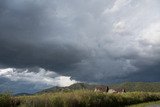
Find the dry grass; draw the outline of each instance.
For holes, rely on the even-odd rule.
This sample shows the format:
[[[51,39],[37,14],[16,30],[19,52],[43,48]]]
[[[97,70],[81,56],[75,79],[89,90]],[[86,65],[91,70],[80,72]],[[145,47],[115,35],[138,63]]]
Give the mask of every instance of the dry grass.
[[[6,93],[7,94],[0,94],[0,107],[10,107],[11,103],[11,96],[10,95]]]
[[[160,93],[156,93],[138,92],[130,92],[122,94],[111,94],[105,93],[95,92],[88,90],[75,90],[77,91],[65,92],[59,92],[53,93],[39,94],[31,96],[24,96],[14,97],[14,102],[19,101],[20,101],[20,105],[17,107],[122,107],[126,105],[136,104],[139,103],[151,101],[155,101],[160,100]]]

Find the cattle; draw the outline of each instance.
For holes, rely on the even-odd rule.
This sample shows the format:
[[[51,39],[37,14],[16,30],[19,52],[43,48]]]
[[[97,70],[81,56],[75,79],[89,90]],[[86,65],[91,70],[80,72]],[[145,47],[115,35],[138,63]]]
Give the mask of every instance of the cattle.
[[[125,93],[126,92],[125,89],[110,89],[109,88],[108,93]]]
[[[125,93],[126,92],[125,89],[109,89],[109,87],[107,86],[102,86],[104,85],[95,87],[94,93],[95,92],[101,92],[114,93]]]
[[[99,86],[95,87],[95,90],[93,91],[98,92],[108,92],[109,88],[108,86]]]
[[[109,89],[108,92],[109,93],[117,93],[117,91],[113,89]]]

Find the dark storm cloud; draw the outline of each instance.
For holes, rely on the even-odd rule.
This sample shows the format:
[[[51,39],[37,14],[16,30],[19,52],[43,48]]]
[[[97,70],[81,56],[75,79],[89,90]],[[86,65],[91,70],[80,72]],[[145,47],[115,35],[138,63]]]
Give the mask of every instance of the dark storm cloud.
[[[2,67],[25,68],[40,67],[54,71],[63,75],[69,75],[77,80],[93,82],[114,82],[130,80],[137,80],[144,77],[136,76],[133,78],[129,78],[131,74],[148,76],[151,72],[147,70],[154,67],[152,79],[154,82],[154,75],[158,74],[160,57],[159,51],[160,41],[159,32],[160,24],[159,20],[160,16],[159,0],[152,1],[146,0],[147,1],[139,0],[115,0],[111,1],[101,0],[92,0],[88,1],[84,0],[79,1],[71,0],[67,1],[63,0],[62,1],[54,0],[16,0],[12,1],[8,0],[1,0],[0,3],[0,64]]]
[[[119,78],[119,82],[125,81],[140,82],[138,81],[149,82],[154,82],[152,81],[157,82],[159,82],[159,76],[160,78],[159,74],[160,76],[159,68],[160,70],[160,64],[156,63],[158,64],[150,66],[144,66],[146,67],[142,69],[142,67],[140,72],[138,72],[132,73],[126,76],[122,77]]]
[[[86,54],[81,48],[68,41],[72,38],[71,37],[64,37],[63,39],[63,36],[67,36],[70,34],[67,34],[65,25],[63,26],[61,25],[61,21],[54,16],[54,15],[56,15],[56,10],[55,12],[54,8],[55,7],[54,2],[51,9],[52,13],[48,14],[51,15],[53,14],[53,19],[48,19],[48,18],[47,14],[46,16],[44,15],[48,13],[45,13],[47,6],[51,7],[47,1],[42,4],[37,1],[31,1],[33,0],[25,1],[27,0],[18,1],[2,0],[1,3],[0,24],[1,22],[0,29],[0,63],[7,65],[11,67],[25,67],[40,66],[46,68],[53,68],[56,70],[62,68],[62,69],[66,69],[72,64],[78,62],[82,59],[85,58]],[[65,41],[66,38],[69,40],[67,41],[68,40]],[[63,34],[66,32],[66,35]]]

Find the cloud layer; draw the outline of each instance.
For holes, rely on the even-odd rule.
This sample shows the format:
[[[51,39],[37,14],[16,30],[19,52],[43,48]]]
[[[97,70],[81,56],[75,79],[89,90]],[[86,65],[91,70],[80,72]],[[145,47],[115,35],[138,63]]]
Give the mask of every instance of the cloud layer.
[[[0,83],[1,87],[0,90],[1,92],[6,91],[11,91],[15,93],[24,92],[32,92],[32,93],[40,90],[55,86],[65,87],[77,82],[78,81],[72,80],[69,78],[71,77],[61,76],[56,73],[52,71],[47,71],[41,68],[23,69],[8,68],[6,69],[0,69],[0,79],[5,80],[4,82]],[[13,86],[14,84],[14,88]],[[36,71],[38,72],[35,72]],[[6,88],[7,87],[9,88]]]
[[[16,0],[12,1],[8,0],[0,0],[0,7],[0,64],[2,68],[12,67],[15,68],[31,68],[37,66],[57,73],[61,75],[70,76],[74,79],[80,81],[107,83],[113,82],[132,81],[159,81],[158,73],[160,62],[160,21],[159,22],[160,15],[160,0],[112,0],[114,1],[106,0],[91,0],[87,1],[83,0],[78,1],[72,0],[67,1],[63,0],[60,1],[56,0]]]

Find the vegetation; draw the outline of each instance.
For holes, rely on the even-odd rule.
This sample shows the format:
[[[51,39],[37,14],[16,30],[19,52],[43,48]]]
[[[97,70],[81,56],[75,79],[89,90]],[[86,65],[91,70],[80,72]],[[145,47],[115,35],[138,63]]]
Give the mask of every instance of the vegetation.
[[[127,107],[159,107],[160,105],[160,101],[156,101],[152,102],[147,102],[133,105]]]
[[[111,88],[123,88],[130,92],[138,91],[149,92],[160,92],[160,82],[128,82],[119,84],[110,85]]]
[[[125,83],[117,84],[105,85],[108,86],[111,88],[118,89],[126,89],[127,92],[141,91],[144,92],[160,92],[160,82],[127,82]],[[93,84],[81,83],[77,83],[75,84],[74,84],[68,87],[54,87],[44,90],[38,93],[52,92],[56,92],[60,91],[64,90],[62,91],[74,90],[87,89],[92,90],[96,89],[94,88],[100,85]]]
[[[9,94],[0,94],[0,107],[107,107],[122,107],[128,105],[143,103],[143,102],[156,101],[160,100],[160,82],[154,83],[133,82],[129,82],[125,83],[112,85],[109,85],[110,88],[123,88],[127,90],[127,93],[116,93],[112,94],[99,92],[95,92],[93,91],[95,87],[99,86],[100,85],[81,83],[74,84],[68,87],[55,87],[41,91],[41,92],[31,95],[24,93],[18,94],[18,96],[12,96]],[[136,105],[135,105],[134,107],[140,107]],[[145,102],[144,105],[146,104]]]
[[[6,93],[7,94],[0,94],[0,107],[10,107],[11,103],[11,96],[10,95]]]
[[[151,101],[155,101],[160,100],[160,93],[138,92],[133,92],[123,93],[118,93],[110,94],[108,93],[94,92],[90,90],[74,90],[76,91],[64,92],[48,93],[40,94],[25,96],[20,96],[12,97],[5,94],[0,96],[0,107],[107,107],[105,106],[112,107],[122,107],[126,105],[136,104],[139,103]]]

